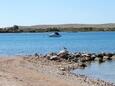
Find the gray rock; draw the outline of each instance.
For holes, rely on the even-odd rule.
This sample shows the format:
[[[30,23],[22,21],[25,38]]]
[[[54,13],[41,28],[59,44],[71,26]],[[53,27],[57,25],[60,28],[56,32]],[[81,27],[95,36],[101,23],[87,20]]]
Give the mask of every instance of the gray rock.
[[[58,60],[58,56],[56,55],[52,56],[50,56],[50,60]]]
[[[82,68],[88,67],[87,66],[87,65],[83,63],[79,63],[79,65],[78,66]]]

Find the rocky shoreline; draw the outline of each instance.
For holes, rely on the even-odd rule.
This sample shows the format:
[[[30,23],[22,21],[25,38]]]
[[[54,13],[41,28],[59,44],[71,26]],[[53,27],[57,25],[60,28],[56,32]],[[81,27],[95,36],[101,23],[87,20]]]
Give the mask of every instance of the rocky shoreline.
[[[40,55],[36,53],[35,54],[34,56],[39,58],[40,57],[46,58],[51,61],[59,61],[57,62],[65,61],[69,62],[78,63],[78,67],[83,68],[87,67],[87,63],[90,63],[96,61],[100,63],[107,62],[105,61],[115,60],[115,53],[104,53],[106,52],[100,53],[85,53],[77,52],[73,53],[69,52],[65,47],[65,49],[60,51],[57,53],[51,52],[53,53],[49,53],[45,55]]]
[[[45,59],[46,63],[48,60],[49,64],[50,64],[52,61],[54,66],[55,64],[57,68],[61,71],[63,72],[59,73],[61,75],[67,75],[67,74],[71,76],[73,76],[73,75],[78,78],[78,76],[81,80],[82,78],[82,81],[88,84],[88,86],[93,86],[91,85],[96,86],[115,86],[115,84],[101,80],[92,79],[84,75],[82,75],[78,74],[78,75],[71,73],[72,70],[79,68],[83,68],[87,67],[89,62],[93,62],[96,61],[100,63],[105,62],[111,60],[115,60],[115,53],[97,53],[99,54],[93,53],[81,53],[79,52],[75,53],[71,53],[66,49],[63,50],[57,53],[51,53],[44,55],[40,55],[36,53],[35,54],[32,58],[28,60],[28,61],[36,63],[38,63],[37,61],[40,59]],[[27,59],[29,58],[24,58]]]
[[[70,52],[66,49],[62,50],[57,53],[49,53],[45,55],[41,55],[37,53],[36,53],[33,55],[21,56],[7,57],[1,56],[0,59],[0,86],[115,86],[115,84],[113,83],[107,82],[103,80],[98,79],[94,79],[84,75],[77,74],[77,75],[72,72],[75,69],[80,68],[84,68],[90,65],[88,64],[90,63],[97,62],[102,63],[100,62],[105,62],[111,60],[115,60],[115,54],[113,53],[102,53],[98,54],[94,53],[79,53],[81,52],[73,53]]]
[[[80,66],[81,63],[68,60],[64,58],[56,59],[57,57],[54,58],[54,55],[51,55],[51,59],[49,54],[45,55],[38,55],[37,53],[34,55],[21,56],[7,57],[0,57],[0,86],[115,86],[115,84],[108,82],[102,81],[104,80],[93,79],[88,77],[84,75],[77,75],[72,73],[71,71],[77,68],[84,68]],[[59,54],[62,54],[62,50],[61,53]],[[112,58],[114,57],[113,55]]]

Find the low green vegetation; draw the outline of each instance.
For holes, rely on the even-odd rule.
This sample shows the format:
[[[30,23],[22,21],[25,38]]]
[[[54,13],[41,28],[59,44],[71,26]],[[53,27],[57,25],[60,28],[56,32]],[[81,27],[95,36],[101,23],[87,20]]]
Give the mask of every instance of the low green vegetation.
[[[4,28],[0,28],[0,33],[12,33],[27,32],[52,32],[56,31],[61,32],[80,32],[95,31],[115,31],[115,24],[93,24],[95,25],[91,24],[92,25],[88,24],[64,24],[62,25],[44,25],[30,26],[21,26],[15,25],[11,27]]]

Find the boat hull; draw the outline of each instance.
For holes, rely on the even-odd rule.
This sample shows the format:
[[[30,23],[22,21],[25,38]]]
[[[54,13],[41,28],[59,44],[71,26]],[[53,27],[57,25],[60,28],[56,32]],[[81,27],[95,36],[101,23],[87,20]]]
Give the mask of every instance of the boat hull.
[[[49,37],[61,37],[61,35],[49,35]]]

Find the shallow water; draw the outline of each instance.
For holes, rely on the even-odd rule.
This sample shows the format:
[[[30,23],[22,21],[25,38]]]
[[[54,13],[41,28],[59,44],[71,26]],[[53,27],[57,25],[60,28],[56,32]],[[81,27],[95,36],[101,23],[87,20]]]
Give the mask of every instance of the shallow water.
[[[102,64],[96,63],[92,63],[88,65],[89,66],[84,69],[77,69],[73,71],[72,72],[76,74],[85,75],[91,78],[100,79],[104,80],[108,82],[111,82],[115,84],[115,61],[107,61],[109,62],[100,63]]]
[[[115,52],[115,32],[68,32],[63,32],[59,34],[63,35],[61,36],[63,37],[55,38],[47,36],[51,33],[0,33],[0,55],[20,55],[33,54],[37,52],[38,53],[42,53],[42,54],[54,51],[55,52],[60,50],[64,48],[62,47],[67,47],[69,51],[76,52],[78,51],[83,52],[103,52],[101,51],[110,52]]]
[[[37,52],[38,53],[44,54],[50,52],[56,52],[60,50],[64,47],[68,48],[69,51],[74,52],[94,52],[98,53],[99,52],[115,52],[115,32],[68,32],[61,32],[63,33],[59,33],[63,36],[58,38],[49,37],[49,34],[51,33],[0,33],[0,55],[28,55],[33,54]],[[105,62],[105,63],[98,65],[100,64],[95,63],[89,66],[84,70],[78,70],[74,72],[78,73],[82,73],[90,76],[99,78],[104,79],[115,82],[115,62]]]

